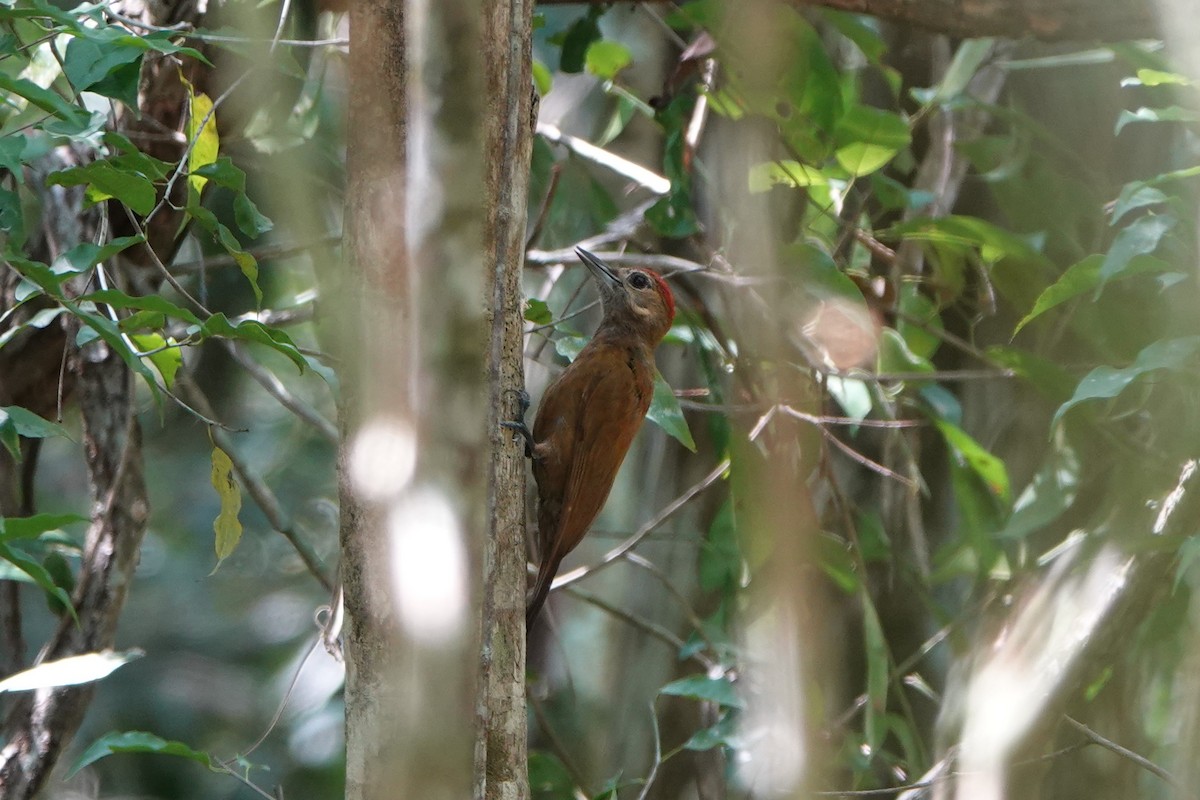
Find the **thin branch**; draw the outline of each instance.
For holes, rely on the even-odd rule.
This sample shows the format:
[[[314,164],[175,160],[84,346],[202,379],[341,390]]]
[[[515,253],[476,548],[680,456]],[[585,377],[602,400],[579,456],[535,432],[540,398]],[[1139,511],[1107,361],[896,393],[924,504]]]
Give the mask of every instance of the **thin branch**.
[[[671,191],[671,181],[636,163],[615,154],[578,137],[563,133],[558,127],[547,123],[537,123],[537,133],[550,142],[562,145],[580,157],[604,167],[630,180],[657,195],[665,195]]]
[[[715,649],[715,645],[705,631],[703,622],[693,608],[687,598],[664,571],[651,561],[634,552],[625,552],[622,557],[627,561],[653,574],[675,598],[698,636],[711,648]]]
[[[281,259],[314,249],[335,246],[341,243],[342,237],[341,233],[329,233],[317,238],[300,242],[274,243],[246,251],[258,261]],[[170,269],[174,275],[185,275],[210,270],[237,266],[237,262],[233,255],[221,254],[212,257],[173,264]]]
[[[291,392],[275,374],[257,362],[239,342],[221,338],[221,342],[229,353],[248,374],[285,408],[318,431],[327,442],[336,446],[340,440],[338,429],[335,425],[324,417],[311,405]]]
[[[1063,715],[1066,722],[1084,735],[1089,741],[1131,761],[1139,767],[1153,774],[1176,789],[1182,788],[1180,784],[1171,773],[1144,757],[1104,737],[1085,724],[1076,720],[1068,715]]]
[[[631,253],[612,251],[601,251],[593,253],[600,259],[615,266],[642,266],[651,268],[667,274],[676,273],[704,273],[710,271],[708,267],[693,261],[675,256],[657,254]],[[549,251],[533,249],[526,252],[526,264],[540,266],[564,263],[573,263],[578,259],[572,248]]]
[[[823,427],[818,429],[824,438],[854,461],[874,472],[885,477],[891,478],[914,490],[919,489],[919,483],[911,478],[902,475],[858,452]]]
[[[596,596],[570,586],[566,591],[571,595],[600,609],[672,647],[677,654],[684,649],[686,642],[675,634],[664,627],[619,608]],[[689,657],[707,670],[715,668],[717,663],[700,652],[693,652]]]
[[[653,703],[649,703],[654,736],[654,745],[655,749],[654,760],[641,792],[638,794],[638,800],[646,800],[660,767],[663,762],[661,736],[657,715],[655,711]]]
[[[551,585],[551,592],[566,587],[602,570],[631,551],[649,534],[694,497],[717,481],[730,466],[730,461],[726,459],[720,463],[707,475],[663,508],[658,514],[622,543],[605,554],[596,564],[577,568],[557,576]]]
[[[258,476],[253,473],[244,459],[240,455],[227,431],[219,427],[211,427],[210,431],[214,442],[229,456],[234,471],[247,492],[262,511],[272,528],[286,538],[293,547],[309,572],[314,576],[326,591],[332,592],[333,585],[325,574],[320,559],[311,547],[294,528],[272,490]],[[176,376],[176,384],[188,395],[192,402],[208,416],[213,416],[211,405],[191,376],[181,370]]]

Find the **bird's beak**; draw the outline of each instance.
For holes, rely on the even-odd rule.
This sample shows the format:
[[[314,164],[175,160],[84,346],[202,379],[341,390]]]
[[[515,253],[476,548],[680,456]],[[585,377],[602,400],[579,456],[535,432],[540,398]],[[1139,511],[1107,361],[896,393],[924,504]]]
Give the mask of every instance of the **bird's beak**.
[[[586,265],[593,276],[603,288],[612,288],[620,285],[621,281],[612,268],[594,255],[581,248],[576,248],[575,252],[581,261]]]

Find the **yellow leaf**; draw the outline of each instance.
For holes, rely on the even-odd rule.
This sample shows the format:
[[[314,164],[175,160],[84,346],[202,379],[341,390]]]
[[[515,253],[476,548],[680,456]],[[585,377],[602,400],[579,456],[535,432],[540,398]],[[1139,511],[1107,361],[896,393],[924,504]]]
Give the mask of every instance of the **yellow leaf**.
[[[191,83],[183,79],[188,91],[189,101],[189,117],[187,122],[186,131],[189,143],[193,143],[188,156],[188,169],[189,205],[195,205],[199,203],[201,192],[209,178],[194,173],[198,168],[214,163],[217,159],[219,148],[219,139],[213,102],[206,94],[194,92]]]
[[[182,352],[173,339],[169,341],[157,333],[131,334],[130,338],[137,346],[140,351],[150,353],[147,357],[161,375],[167,390],[172,388],[176,373],[182,364]]]
[[[211,482],[220,499],[220,512],[214,521],[215,549],[219,564],[233,552],[240,540],[242,532],[242,526],[238,518],[241,502],[240,489],[232,475],[232,462],[228,455],[220,447],[214,446],[212,453],[212,463]]]

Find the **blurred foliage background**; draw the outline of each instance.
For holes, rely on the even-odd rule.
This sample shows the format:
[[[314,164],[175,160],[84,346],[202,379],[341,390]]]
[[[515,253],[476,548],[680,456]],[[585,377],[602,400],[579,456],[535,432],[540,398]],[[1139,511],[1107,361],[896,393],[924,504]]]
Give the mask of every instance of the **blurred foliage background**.
[[[1195,525],[1183,503],[1197,452],[1196,81],[1160,41],[1072,44],[945,37],[836,11],[765,3],[744,20],[714,0],[686,3],[547,6],[536,15],[535,84],[541,99],[533,157],[527,263],[528,387],[535,400],[599,319],[573,247],[667,273],[681,311],[657,358],[665,382],[596,528],[563,567],[568,579],[530,640],[531,781],[534,797],[760,797],[782,792],[946,791],[957,769],[996,767],[1014,794],[1072,797],[1170,797],[1196,770]],[[102,680],[70,758],[112,730],[150,733],[53,788],[52,796],[234,797],[280,785],[296,797],[336,797],[342,792],[341,668],[316,642],[314,619],[336,565],[336,365],[321,352],[320,287],[338,279],[346,33],[345,17],[303,4],[228,2],[210,10],[200,29],[131,24],[120,5],[0,1],[2,125],[0,209],[10,294],[0,330],[0,353],[68,316],[141,366],[141,420],[152,517],[117,643],[146,653]],[[7,663],[28,665],[56,620],[55,588],[70,592],[85,524],[48,515],[88,514],[78,423],[68,407],[59,427],[1,392],[0,439],[15,457],[38,441],[33,533],[5,535],[4,579],[18,582],[25,649]],[[134,279],[96,296],[96,253],[35,252],[54,187],[83,186],[105,243],[123,232],[125,209],[145,223],[173,175],[188,185],[163,259],[180,286]],[[115,139],[117,106],[131,106],[148,55],[206,69],[188,90],[187,152],[147,159],[154,133]],[[223,498],[241,501],[241,538],[214,540]],[[178,741],[195,760],[232,759],[220,772],[161,755]],[[773,725],[772,709],[793,709],[802,720],[793,742]],[[789,608],[792,639],[756,636]],[[214,449],[236,457],[235,477],[213,476]],[[791,665],[798,698],[772,674],[775,662]],[[280,513],[265,513],[251,484],[272,492]],[[207,114],[217,136],[194,135]],[[79,161],[47,162],[65,148]]]

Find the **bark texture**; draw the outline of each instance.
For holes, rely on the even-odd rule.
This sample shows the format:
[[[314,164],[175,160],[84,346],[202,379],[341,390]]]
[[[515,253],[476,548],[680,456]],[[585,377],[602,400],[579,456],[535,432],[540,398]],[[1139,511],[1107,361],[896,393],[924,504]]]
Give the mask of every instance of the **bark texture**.
[[[490,448],[488,480],[488,520],[485,544],[475,797],[490,800],[522,800],[528,797],[524,619],[526,576],[525,466],[521,448],[498,423],[515,415],[517,404],[514,390],[524,386],[523,351],[523,296],[521,281],[525,241],[529,175],[536,110],[532,88],[532,0],[488,0],[484,3],[483,46],[489,103],[485,112],[486,194],[485,255],[487,277],[491,291],[490,336],[487,370],[489,398],[487,425]]]
[[[1048,41],[1083,40],[1122,40],[1160,37],[1160,24],[1150,0],[1123,0],[1117,3],[1106,0],[977,0],[973,2],[958,0],[785,0],[795,7],[822,7],[873,16],[891,22],[916,26],[934,32],[961,38],[972,38],[992,36],[1014,38],[1032,37]],[[540,0],[540,5],[557,5],[578,0]]]
[[[93,343],[75,358],[75,371],[83,422],[84,444],[92,503],[92,521],[88,531],[78,583],[73,599],[80,624],[65,614],[44,651],[44,661],[113,648],[119,616],[135,569],[149,511],[143,475],[140,430],[135,419],[132,376],[120,358],[101,343]],[[14,800],[34,797],[53,770],[62,751],[71,742],[92,697],[91,685],[38,690],[22,694],[5,721],[4,734],[6,743],[0,753],[0,796]]]

